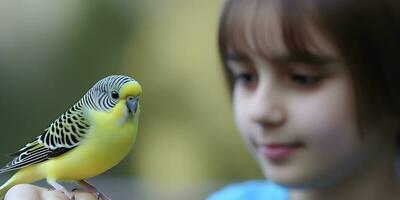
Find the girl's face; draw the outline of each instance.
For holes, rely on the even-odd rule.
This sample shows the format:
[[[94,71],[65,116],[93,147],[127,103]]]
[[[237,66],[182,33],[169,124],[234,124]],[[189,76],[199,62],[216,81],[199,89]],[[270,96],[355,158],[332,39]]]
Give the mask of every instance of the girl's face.
[[[268,44],[269,50],[268,58],[255,51],[256,47],[252,31],[245,31],[245,38],[249,48],[242,51],[228,46],[227,59],[227,65],[234,78],[233,93],[233,100],[235,120],[241,134],[252,152],[259,162],[267,178],[284,185],[291,187],[313,187],[331,184],[353,172],[383,145],[382,139],[378,138],[379,134],[372,134],[373,130],[361,133],[358,124],[356,114],[355,97],[350,73],[333,46],[312,24],[307,23],[307,32],[315,45],[310,45],[308,53],[289,53],[285,47],[280,36],[280,27],[268,28],[273,36]]]

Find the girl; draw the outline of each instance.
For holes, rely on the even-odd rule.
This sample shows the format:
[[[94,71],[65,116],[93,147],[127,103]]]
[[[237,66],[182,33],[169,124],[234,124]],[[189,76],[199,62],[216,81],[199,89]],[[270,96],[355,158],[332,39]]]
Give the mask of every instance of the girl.
[[[353,200],[400,199],[400,185],[395,171],[396,142],[400,129],[400,81],[397,77],[400,73],[398,54],[400,50],[400,0],[227,0],[224,6],[219,27],[219,44],[220,54],[232,95],[234,113],[237,126],[245,142],[259,164],[269,182],[248,182],[229,186],[210,196],[207,200],[251,200],[255,199],[282,200],[310,200],[349,199]]]
[[[220,53],[232,93],[233,104],[236,122],[241,135],[269,181],[254,181],[229,186],[210,196],[207,200],[322,200],[373,200],[382,199],[391,200],[400,199],[400,186],[395,174],[396,136],[400,130],[399,115],[400,91],[398,54],[400,50],[400,1],[396,0],[229,0],[225,3],[221,19],[219,37]],[[31,186],[21,185],[10,190],[9,199],[22,199],[20,194],[31,192],[36,195],[40,191],[47,194],[43,189],[36,189]]]

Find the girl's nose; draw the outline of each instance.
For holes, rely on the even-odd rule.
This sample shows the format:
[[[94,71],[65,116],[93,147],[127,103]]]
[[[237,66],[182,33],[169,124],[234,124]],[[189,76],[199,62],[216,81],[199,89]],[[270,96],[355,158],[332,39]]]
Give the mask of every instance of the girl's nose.
[[[285,123],[287,116],[285,108],[285,104],[282,97],[282,92],[278,90],[271,87],[260,87],[253,95],[251,113],[252,120],[256,123],[266,128],[277,127],[282,125]]]

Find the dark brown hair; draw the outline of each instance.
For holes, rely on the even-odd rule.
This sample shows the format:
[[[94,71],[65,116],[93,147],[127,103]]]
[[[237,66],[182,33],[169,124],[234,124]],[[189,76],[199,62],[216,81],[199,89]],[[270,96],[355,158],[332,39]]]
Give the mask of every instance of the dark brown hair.
[[[281,39],[289,52],[307,52],[312,41],[304,27],[304,23],[308,19],[333,43],[349,68],[354,84],[359,115],[363,118],[383,119],[387,118],[388,114],[396,116],[396,124],[400,111],[400,0],[394,0],[272,0],[229,0],[225,3],[220,20],[218,38],[220,56],[226,72],[228,82],[232,90],[232,76],[226,66],[227,47],[249,50],[249,45],[244,36],[245,32],[243,24],[250,23],[250,29],[253,42],[256,46],[256,51],[266,56],[268,47],[264,34],[268,34],[268,30],[258,25],[267,19],[265,9],[273,3],[277,5],[273,9],[278,9],[281,31]],[[242,15],[248,15],[251,19],[245,22]]]

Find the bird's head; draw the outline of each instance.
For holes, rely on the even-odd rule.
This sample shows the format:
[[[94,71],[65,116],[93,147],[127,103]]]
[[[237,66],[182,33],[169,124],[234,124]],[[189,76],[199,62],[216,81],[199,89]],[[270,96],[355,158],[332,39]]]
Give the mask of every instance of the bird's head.
[[[83,104],[88,108],[97,111],[105,111],[111,113],[116,117],[133,117],[139,112],[140,108],[139,102],[142,91],[141,85],[137,81],[132,78],[127,76],[117,75],[113,75],[104,78],[97,82],[88,92],[85,96],[83,100]]]

